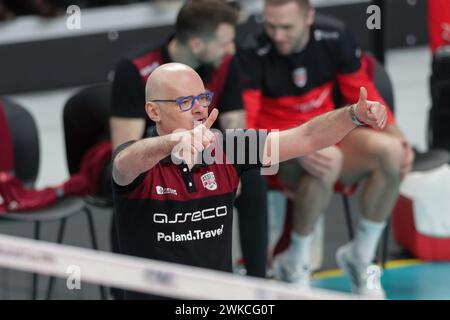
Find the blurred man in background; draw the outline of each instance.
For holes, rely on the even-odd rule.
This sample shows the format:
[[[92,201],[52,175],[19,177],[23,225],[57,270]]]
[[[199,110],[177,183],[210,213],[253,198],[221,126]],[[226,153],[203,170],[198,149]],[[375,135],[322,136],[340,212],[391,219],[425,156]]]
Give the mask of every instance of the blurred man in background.
[[[381,273],[378,268],[376,274],[370,278],[369,271],[382,232],[395,204],[401,179],[411,168],[413,157],[412,149],[395,123],[392,113],[389,113],[387,129],[383,132],[378,132],[364,126],[353,131],[337,146],[329,147],[306,156],[283,163],[274,185],[290,193],[294,199],[294,219],[289,248],[274,259],[274,269],[279,279],[297,284],[301,287],[310,287],[311,240],[316,222],[328,206],[336,184],[350,186],[359,181],[365,181],[361,199],[361,215],[355,239],[337,250],[337,263],[351,276],[353,291],[364,295],[385,296],[380,284]],[[337,107],[333,100],[333,88],[336,81],[344,101],[348,103],[357,99],[360,86],[366,86],[368,98],[386,104],[369,78],[361,62],[361,51],[346,30],[315,23],[315,12],[308,0],[266,0],[264,10],[264,32],[250,39],[245,47],[237,53],[243,72],[245,108],[249,127],[284,130],[296,126]]]

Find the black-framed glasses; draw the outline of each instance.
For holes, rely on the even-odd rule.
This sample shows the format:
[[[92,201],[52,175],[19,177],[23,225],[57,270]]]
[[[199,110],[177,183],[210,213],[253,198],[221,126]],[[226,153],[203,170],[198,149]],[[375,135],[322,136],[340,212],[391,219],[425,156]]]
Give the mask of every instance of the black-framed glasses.
[[[188,111],[193,108],[195,103],[197,100],[201,103],[204,108],[208,107],[211,105],[214,93],[210,91],[206,91],[206,92],[200,94],[196,96],[183,96],[179,97],[176,99],[163,99],[149,100],[152,102],[176,102],[182,112]]]

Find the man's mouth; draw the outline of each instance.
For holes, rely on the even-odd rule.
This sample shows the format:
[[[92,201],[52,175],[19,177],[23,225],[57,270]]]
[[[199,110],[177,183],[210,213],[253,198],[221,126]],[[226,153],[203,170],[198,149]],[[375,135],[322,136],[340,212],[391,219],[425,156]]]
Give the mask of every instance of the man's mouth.
[[[194,127],[195,127],[202,124],[206,121],[206,118],[198,118],[200,119],[195,119],[194,122]]]
[[[288,47],[289,43],[285,42],[280,42],[276,43],[276,46],[280,48],[284,48]]]

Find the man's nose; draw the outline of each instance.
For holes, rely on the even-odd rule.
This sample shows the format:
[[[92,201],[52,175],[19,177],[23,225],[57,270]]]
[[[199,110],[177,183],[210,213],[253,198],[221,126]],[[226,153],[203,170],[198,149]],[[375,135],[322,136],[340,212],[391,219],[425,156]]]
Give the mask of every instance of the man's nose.
[[[205,107],[204,103],[202,103],[199,99],[195,99],[194,104],[192,108],[192,110],[193,114],[197,114],[202,112],[202,108],[203,110]]]
[[[283,41],[285,38],[285,33],[282,29],[278,28],[274,28],[273,33],[273,37],[275,41]]]

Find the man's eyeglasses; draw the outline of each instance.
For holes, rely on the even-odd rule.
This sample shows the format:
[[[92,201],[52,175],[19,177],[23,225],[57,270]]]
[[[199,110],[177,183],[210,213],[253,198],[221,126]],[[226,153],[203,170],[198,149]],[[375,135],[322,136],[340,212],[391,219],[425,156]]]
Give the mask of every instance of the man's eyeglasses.
[[[149,100],[152,102],[176,102],[182,112],[188,111],[194,107],[195,103],[197,100],[201,103],[204,108],[208,107],[211,105],[214,93],[209,91],[200,94],[196,96],[185,96],[179,97],[176,99],[165,99]]]

